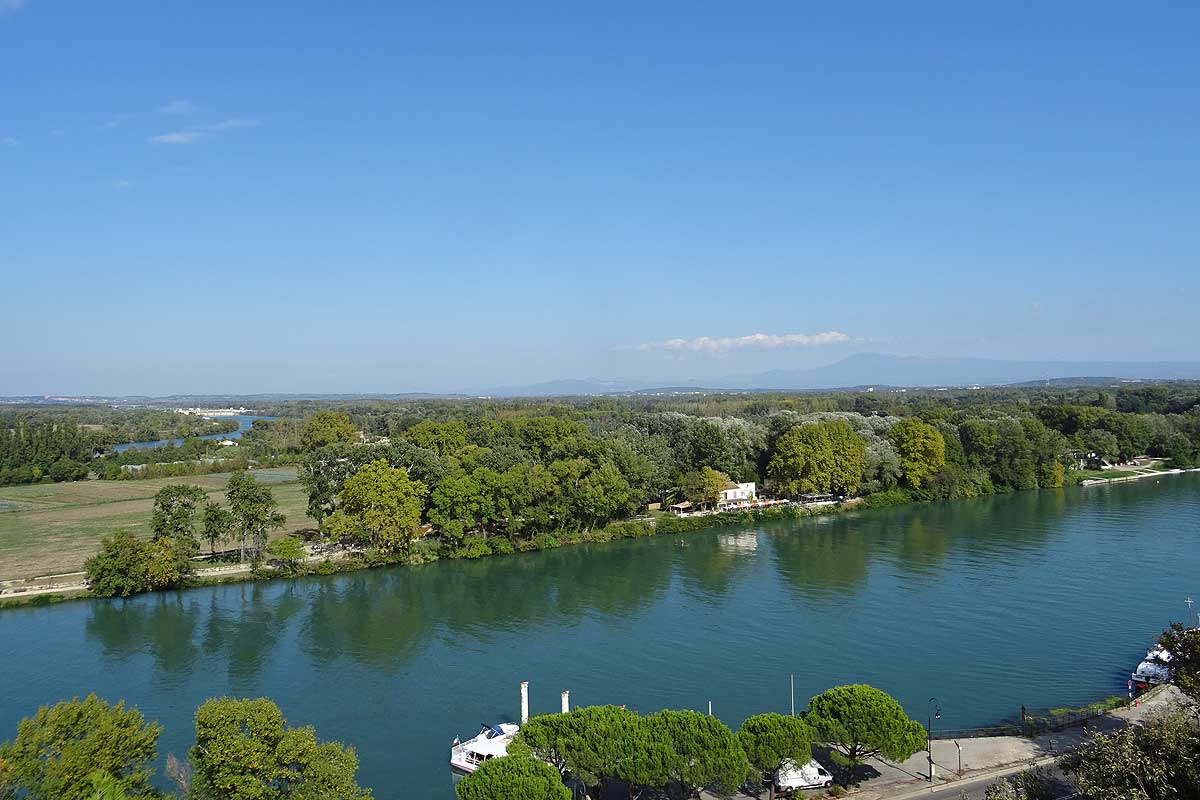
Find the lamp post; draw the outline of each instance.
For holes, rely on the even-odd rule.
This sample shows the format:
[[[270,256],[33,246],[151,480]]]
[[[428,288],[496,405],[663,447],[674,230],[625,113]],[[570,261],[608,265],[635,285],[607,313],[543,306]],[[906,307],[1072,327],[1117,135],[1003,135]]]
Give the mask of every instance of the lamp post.
[[[932,722],[936,719],[940,720],[942,708],[939,698],[933,697],[929,700],[928,707],[927,732],[927,748],[929,772],[929,782],[932,783],[935,776],[935,767],[932,752]]]

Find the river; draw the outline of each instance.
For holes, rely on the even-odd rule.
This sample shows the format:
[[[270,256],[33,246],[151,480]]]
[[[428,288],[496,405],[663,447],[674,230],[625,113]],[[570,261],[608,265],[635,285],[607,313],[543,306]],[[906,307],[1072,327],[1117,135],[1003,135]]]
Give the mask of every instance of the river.
[[[1200,473],[1115,485],[1040,491],[546,551],[538,553],[264,583],[233,584],[122,600],[81,602],[0,612],[0,637],[6,655],[0,685],[0,738],[11,738],[18,720],[41,704],[93,691],[112,700],[123,698],[165,725],[159,752],[183,755],[192,738],[191,716],[203,699],[220,694],[273,697],[293,724],[315,724],[319,736],[353,743],[361,756],[360,778],[382,798],[452,798],[447,749],[453,736],[474,736],[480,722],[513,719],[518,712],[518,683],[530,680],[533,711],[557,711],[560,689],[571,689],[573,704],[616,703],[644,712],[670,707],[708,708],[733,727],[752,712],[789,709],[789,673],[794,673],[798,709],[812,694],[839,683],[866,681],[890,692],[922,721],[931,695],[942,699],[941,728],[967,728],[1013,718],[1018,709],[1081,704],[1125,691],[1124,680],[1159,631],[1188,614],[1184,597],[1200,595]]]
[[[236,431],[202,435],[196,438],[208,440],[227,439],[239,439],[245,431],[250,429],[255,419],[275,419],[275,417],[258,415],[232,415],[222,419],[233,419],[239,424]],[[182,438],[135,442],[129,442],[116,445],[112,448],[114,452],[121,452],[128,449],[152,449],[171,444],[178,446],[184,442]]]

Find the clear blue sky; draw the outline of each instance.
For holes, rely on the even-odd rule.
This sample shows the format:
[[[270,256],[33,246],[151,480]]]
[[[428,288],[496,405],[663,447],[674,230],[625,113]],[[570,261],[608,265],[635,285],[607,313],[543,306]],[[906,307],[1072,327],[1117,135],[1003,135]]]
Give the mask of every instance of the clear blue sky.
[[[443,390],[588,376],[671,380],[826,364],[855,351],[1041,359],[1199,359],[1196,303],[1200,293],[1200,4],[1162,3],[395,3],[0,0],[0,394]]]

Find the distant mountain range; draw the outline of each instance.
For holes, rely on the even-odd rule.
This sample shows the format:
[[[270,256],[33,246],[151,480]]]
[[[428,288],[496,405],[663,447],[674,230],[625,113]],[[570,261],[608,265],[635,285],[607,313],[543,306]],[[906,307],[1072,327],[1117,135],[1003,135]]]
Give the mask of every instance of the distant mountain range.
[[[1086,362],[998,360],[977,358],[919,357],[876,354],[857,354],[826,366],[805,369],[779,370],[705,380],[686,381],[670,386],[647,381],[571,379],[469,392],[475,395],[532,397],[632,393],[682,393],[709,390],[734,391],[796,391],[884,386],[907,388],[985,386],[1069,381],[1094,383],[1121,380],[1200,380],[1200,362]]]
[[[199,405],[206,406],[303,399],[343,400],[358,399],[384,399],[407,400],[477,397],[540,397],[624,394],[680,394],[719,391],[808,391],[875,387],[912,388],[1050,384],[1055,385],[1108,385],[1125,380],[1200,380],[1200,362],[1093,362],[996,360],[977,358],[919,357],[876,354],[856,354],[826,366],[805,369],[779,370],[711,379],[662,382],[639,380],[563,379],[525,385],[471,389],[457,392],[367,393],[284,393],[147,396],[0,397],[0,404],[31,403],[109,403],[117,405]]]

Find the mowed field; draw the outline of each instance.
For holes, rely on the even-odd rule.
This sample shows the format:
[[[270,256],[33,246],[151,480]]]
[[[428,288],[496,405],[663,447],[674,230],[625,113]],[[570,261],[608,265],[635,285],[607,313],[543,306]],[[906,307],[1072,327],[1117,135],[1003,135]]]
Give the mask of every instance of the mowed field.
[[[26,578],[81,570],[85,560],[97,550],[101,540],[119,528],[126,528],[147,539],[154,494],[165,485],[179,483],[199,485],[209,492],[210,499],[224,501],[224,487],[229,474],[217,474],[145,480],[111,481],[92,480],[70,483],[0,487],[0,579]],[[288,522],[278,535],[313,526],[313,521],[305,516],[307,500],[294,468],[256,470],[251,473],[261,482],[270,484]]]

